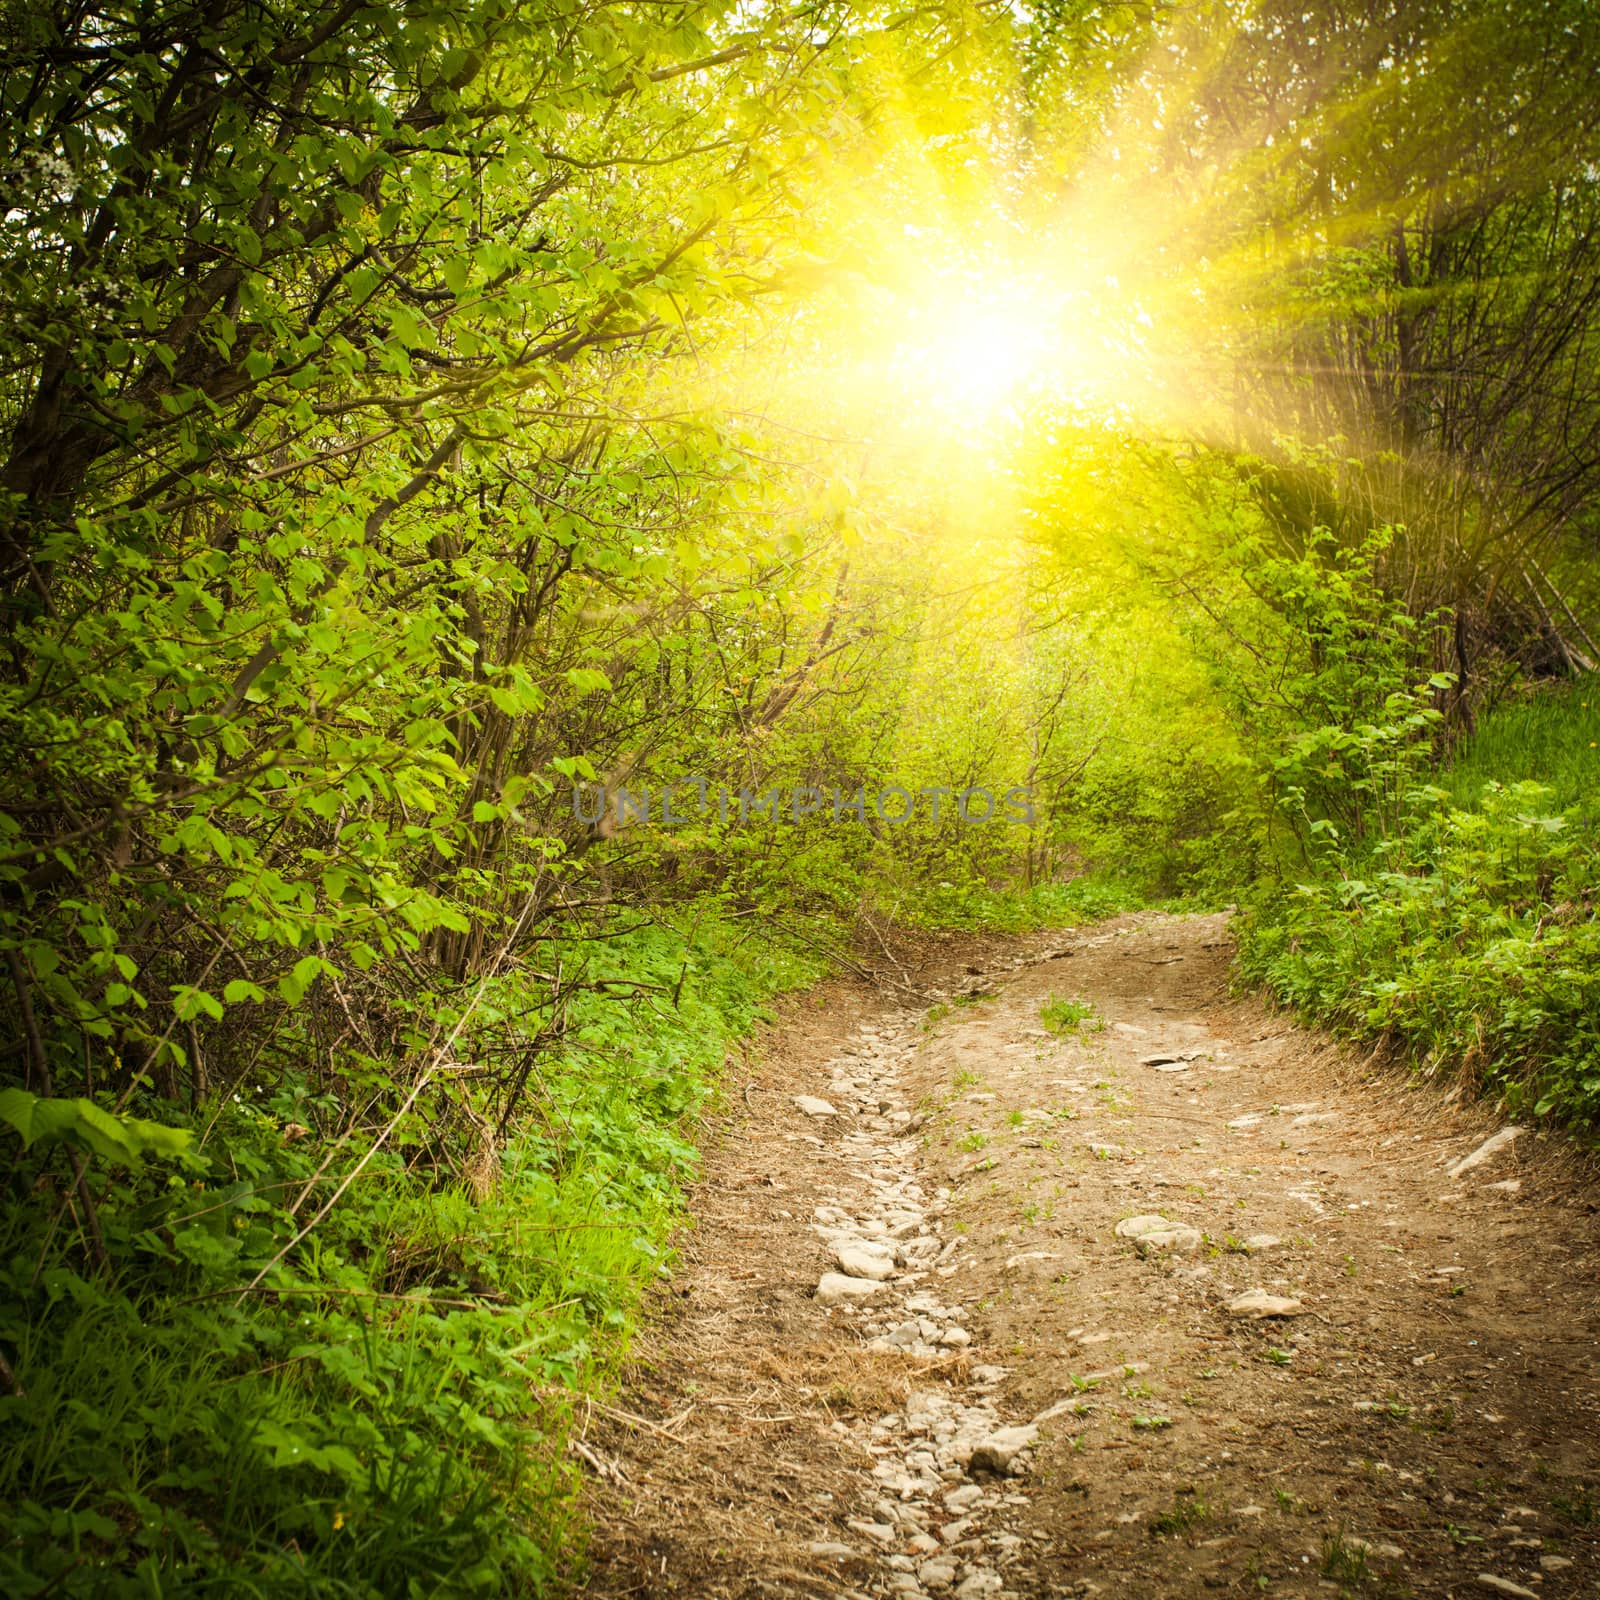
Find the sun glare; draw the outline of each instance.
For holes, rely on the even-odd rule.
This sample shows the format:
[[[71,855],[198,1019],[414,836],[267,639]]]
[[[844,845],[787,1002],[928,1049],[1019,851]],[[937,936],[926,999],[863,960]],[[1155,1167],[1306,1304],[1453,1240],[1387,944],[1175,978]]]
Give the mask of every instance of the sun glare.
[[[1023,307],[985,304],[968,300],[937,305],[919,318],[910,338],[902,347],[894,365],[931,403],[985,412],[1015,401],[1042,372],[1046,353],[1043,326]]]
[[[1044,404],[1105,417],[1137,407],[1149,396],[1152,380],[1145,328],[1149,319],[1117,289],[1114,279],[1092,286],[1076,281],[1044,282],[1028,276],[991,275],[980,288],[936,292],[908,297],[878,334],[887,349],[878,374],[893,403],[911,413],[956,414],[970,420],[987,420]]]

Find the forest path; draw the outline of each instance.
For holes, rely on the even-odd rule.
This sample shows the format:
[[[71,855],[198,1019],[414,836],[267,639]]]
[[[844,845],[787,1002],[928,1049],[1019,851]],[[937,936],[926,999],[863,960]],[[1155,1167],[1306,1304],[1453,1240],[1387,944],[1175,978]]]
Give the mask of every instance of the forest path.
[[[1486,1111],[1382,1069],[1229,989],[1226,918],[1149,913],[1085,929],[959,947],[895,988],[837,979],[790,1004],[761,1047],[692,1201],[699,1222],[616,1407],[591,1413],[577,1448],[593,1475],[590,1595],[663,1597],[1193,1595],[1600,1595],[1600,1187],[1565,1140],[1523,1130],[1465,1164],[1499,1128]],[[1099,1017],[1066,1036],[1046,1031],[1039,1010],[1054,996],[1092,1001]]]

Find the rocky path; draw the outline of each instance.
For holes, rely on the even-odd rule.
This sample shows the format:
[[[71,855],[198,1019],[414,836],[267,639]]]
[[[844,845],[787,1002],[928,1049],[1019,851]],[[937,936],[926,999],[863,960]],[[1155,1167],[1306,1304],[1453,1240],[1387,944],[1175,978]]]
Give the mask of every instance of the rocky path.
[[[1213,1592],[1282,1595],[1600,1595],[1600,1188],[1562,1139],[1498,1126],[1487,1112],[1368,1064],[1228,990],[1225,919],[1144,916],[1073,934],[967,949],[889,990],[840,981],[795,1004],[736,1093],[724,1140],[710,1158],[680,1276],[617,1404],[591,1414],[576,1448],[593,1483],[589,1593],[598,1596],[1179,1596]]]

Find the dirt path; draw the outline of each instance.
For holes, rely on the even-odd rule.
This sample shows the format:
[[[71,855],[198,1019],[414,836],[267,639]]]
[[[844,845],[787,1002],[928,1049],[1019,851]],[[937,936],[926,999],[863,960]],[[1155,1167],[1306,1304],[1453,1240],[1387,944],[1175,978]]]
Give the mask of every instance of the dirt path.
[[[919,975],[920,994],[839,981],[813,993],[765,1043],[703,1182],[674,1303],[640,1350],[627,1391],[609,1415],[594,1412],[580,1448],[594,1477],[591,1596],[1196,1596],[1200,1593],[1600,1596],[1600,1186],[1560,1139],[1522,1131],[1462,1166],[1499,1128],[1486,1112],[1362,1063],[1255,1002],[1228,997],[1225,918],[1150,915],[1029,941],[970,948]],[[1053,997],[1092,1002],[1094,1014],[1068,1034],[1047,1032],[1039,1013]]]

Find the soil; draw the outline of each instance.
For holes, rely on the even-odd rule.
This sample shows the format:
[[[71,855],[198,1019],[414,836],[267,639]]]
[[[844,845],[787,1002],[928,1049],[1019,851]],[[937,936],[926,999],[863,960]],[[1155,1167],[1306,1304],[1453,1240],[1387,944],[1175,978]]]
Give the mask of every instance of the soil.
[[[692,1206],[696,1220],[613,1405],[591,1411],[580,1437],[594,1529],[582,1593],[595,1597],[918,1596],[1201,1595],[1600,1595],[1600,1185],[1593,1164],[1561,1135],[1521,1128],[1459,1167],[1503,1128],[1490,1108],[1307,1030],[1231,986],[1226,917],[1149,914],[1021,939],[934,943],[907,971],[841,977],[791,1001],[736,1076]],[[860,1304],[825,1304],[818,1285],[851,1238],[900,1262]],[[1143,1242],[1116,1228],[1134,1217],[1164,1219]],[[1250,1290],[1264,1291],[1266,1316],[1230,1308]],[[796,1097],[821,1096],[835,1114],[807,1115]]]

